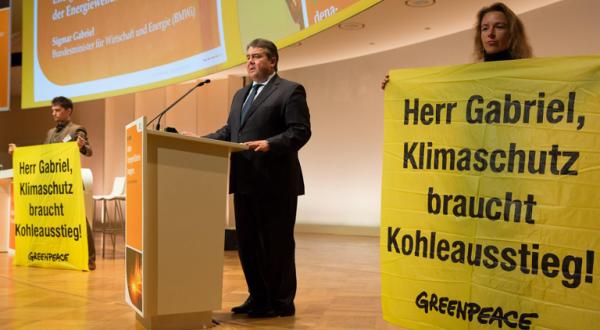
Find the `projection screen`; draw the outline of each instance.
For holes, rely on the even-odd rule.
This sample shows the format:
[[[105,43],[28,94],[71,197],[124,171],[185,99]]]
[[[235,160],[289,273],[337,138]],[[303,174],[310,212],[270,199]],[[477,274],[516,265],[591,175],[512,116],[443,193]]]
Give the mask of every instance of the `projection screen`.
[[[256,36],[273,40],[281,48],[291,45],[334,25],[368,8],[381,0],[127,0],[35,0],[24,2],[22,109],[46,105],[54,96],[65,95],[77,101],[97,99],[168,85],[197,78],[236,66],[245,61],[245,45]]]

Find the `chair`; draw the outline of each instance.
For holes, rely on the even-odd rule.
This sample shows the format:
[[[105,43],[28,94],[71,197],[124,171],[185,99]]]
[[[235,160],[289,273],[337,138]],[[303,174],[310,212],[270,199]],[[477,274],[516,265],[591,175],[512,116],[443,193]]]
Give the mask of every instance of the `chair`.
[[[90,222],[91,225],[93,225],[94,215],[94,209],[95,203],[93,199],[92,186],[93,188],[93,175],[91,169],[87,168],[81,168],[81,175],[83,183],[83,187],[84,199],[85,210],[86,220]]]
[[[115,256],[116,242],[116,236],[119,232],[124,234],[124,220],[125,220],[122,202],[126,200],[125,191],[125,177],[115,177],[113,183],[112,192],[108,195],[93,195],[94,202],[102,201],[101,208],[101,217],[100,222],[94,220],[94,231],[102,232],[102,257],[105,257],[105,248],[106,236],[107,234],[111,236],[113,252],[113,257]],[[111,201],[113,204],[113,214],[111,218],[108,207],[108,205]]]

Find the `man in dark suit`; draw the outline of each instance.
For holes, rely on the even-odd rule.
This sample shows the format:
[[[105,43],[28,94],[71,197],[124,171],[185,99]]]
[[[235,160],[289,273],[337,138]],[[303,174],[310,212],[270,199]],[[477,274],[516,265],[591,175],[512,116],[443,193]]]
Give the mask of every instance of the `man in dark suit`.
[[[256,38],[247,47],[247,73],[252,82],[234,95],[227,124],[222,128],[206,137],[210,138],[247,144],[249,150],[231,154],[230,193],[234,194],[236,226],[240,259],[249,291],[249,296],[245,303],[232,309],[233,314],[247,314],[251,317],[291,316],[295,314],[294,300],[296,289],[294,226],[296,214],[297,196],[304,194],[304,184],[298,156],[299,149],[306,144],[311,135],[310,120],[305,91],[302,85],[280,78],[277,74],[278,53],[275,45],[270,41]]]
[[[73,104],[71,100],[63,96],[58,96],[53,99],[51,104],[52,116],[57,126],[50,129],[47,134],[44,144],[67,142],[73,141],[77,142],[78,147],[81,154],[88,157],[92,155],[92,149],[89,143],[86,130],[83,126],[76,124],[71,121],[71,116],[73,109]],[[88,240],[88,267],[91,271],[96,269],[96,261],[95,245],[92,231],[88,222],[86,220]],[[9,143],[8,152],[11,156],[16,148],[15,144]]]

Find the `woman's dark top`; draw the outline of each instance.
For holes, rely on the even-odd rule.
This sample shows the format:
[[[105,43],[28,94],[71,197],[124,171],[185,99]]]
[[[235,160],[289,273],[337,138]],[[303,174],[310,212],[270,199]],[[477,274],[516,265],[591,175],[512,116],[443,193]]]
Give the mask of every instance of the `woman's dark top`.
[[[510,60],[514,59],[511,54],[509,50],[505,50],[497,53],[492,54],[484,53],[484,57],[483,61],[486,62],[497,61],[506,60]]]

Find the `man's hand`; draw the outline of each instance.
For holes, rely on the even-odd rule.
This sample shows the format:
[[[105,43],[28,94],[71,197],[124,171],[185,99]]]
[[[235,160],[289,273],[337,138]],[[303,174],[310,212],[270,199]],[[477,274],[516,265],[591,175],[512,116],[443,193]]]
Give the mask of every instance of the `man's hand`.
[[[8,144],[8,154],[12,156],[13,153],[16,148],[16,145],[12,143]]]
[[[79,149],[81,149],[85,144],[85,140],[79,135],[77,137],[77,144]]]
[[[256,152],[266,152],[270,150],[270,148],[269,144],[267,140],[260,140],[258,141],[250,141],[243,143],[247,146],[252,150]]]

